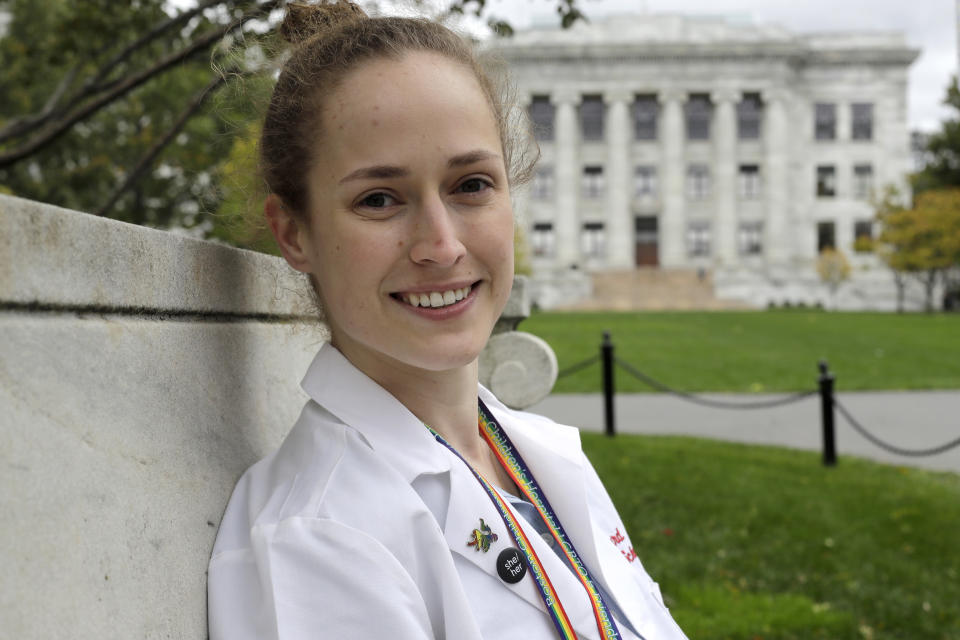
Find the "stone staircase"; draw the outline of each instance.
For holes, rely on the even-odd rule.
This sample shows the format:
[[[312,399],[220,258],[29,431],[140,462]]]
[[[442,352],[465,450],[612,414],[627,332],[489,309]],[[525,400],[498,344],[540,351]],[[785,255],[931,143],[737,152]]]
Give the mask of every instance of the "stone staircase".
[[[721,300],[715,297],[711,272],[705,271],[702,278],[694,269],[639,268],[631,270],[603,271],[592,274],[593,284],[592,298],[559,308],[567,310],[606,310],[617,311],[640,310],[720,310],[751,309],[749,305],[738,301]]]

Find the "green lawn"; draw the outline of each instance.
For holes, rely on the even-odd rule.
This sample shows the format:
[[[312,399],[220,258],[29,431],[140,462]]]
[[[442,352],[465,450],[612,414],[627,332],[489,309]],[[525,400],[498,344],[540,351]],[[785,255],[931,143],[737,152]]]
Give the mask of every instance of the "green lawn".
[[[617,505],[641,560],[662,589],[673,614],[691,640],[864,639],[944,640],[960,638],[960,476],[887,466],[845,456],[836,469],[823,469],[816,453],[673,437],[618,436],[612,440],[596,434],[583,434],[584,446]]]
[[[656,312],[536,313],[520,325],[520,329],[542,337],[555,349],[561,370],[598,352],[603,330],[610,329],[617,356],[656,379],[682,390],[746,392],[806,390],[816,388],[818,359],[826,359],[837,376],[838,390],[899,389],[960,389],[960,314],[831,313],[812,311],[771,311],[767,312]],[[600,366],[594,366],[557,381],[555,391],[560,393],[600,391]],[[650,391],[648,387],[617,368],[616,389],[625,392]]]

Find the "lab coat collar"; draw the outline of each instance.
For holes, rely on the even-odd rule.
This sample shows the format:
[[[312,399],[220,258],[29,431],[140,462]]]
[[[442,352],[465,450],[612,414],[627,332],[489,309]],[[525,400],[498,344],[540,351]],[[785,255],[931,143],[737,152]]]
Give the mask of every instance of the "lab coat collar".
[[[412,482],[417,476],[427,473],[441,473],[449,471],[451,461],[421,421],[398,400],[381,386],[358,369],[337,349],[329,343],[325,343],[313,360],[301,384],[311,398],[347,425],[357,430],[370,446],[404,477],[407,482]]]
[[[418,418],[385,389],[354,366],[334,347],[326,342],[311,363],[301,385],[311,398],[344,423],[355,429],[409,484],[423,474],[449,474],[450,492],[445,521],[440,523],[450,550],[473,564],[499,582],[496,559],[501,550],[514,545],[498,511],[480,485],[468,472],[451,472],[453,465],[464,464],[438,443]],[[534,416],[522,421],[482,386],[478,386],[478,394],[507,434],[546,493],[553,509],[588,567],[599,567],[598,555],[590,522],[579,433],[576,428],[559,425]],[[594,637],[596,629],[590,607],[564,603],[577,632],[585,637]],[[486,554],[467,545],[473,529],[479,527],[481,518],[498,534],[498,540]],[[542,612],[545,608],[531,575],[509,588]],[[553,564],[552,551],[538,540],[533,540],[539,556]]]

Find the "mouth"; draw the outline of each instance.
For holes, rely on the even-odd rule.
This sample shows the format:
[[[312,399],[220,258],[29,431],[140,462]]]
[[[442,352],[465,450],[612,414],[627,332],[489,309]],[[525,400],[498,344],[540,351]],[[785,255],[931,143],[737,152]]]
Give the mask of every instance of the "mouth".
[[[416,292],[400,292],[391,294],[393,298],[409,306],[434,309],[448,307],[454,305],[468,297],[480,281],[458,288],[434,291]]]

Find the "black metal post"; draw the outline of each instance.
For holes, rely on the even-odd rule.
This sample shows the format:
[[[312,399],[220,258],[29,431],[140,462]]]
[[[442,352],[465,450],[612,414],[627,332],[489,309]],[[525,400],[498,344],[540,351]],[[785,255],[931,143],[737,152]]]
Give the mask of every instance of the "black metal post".
[[[614,346],[611,340],[609,331],[604,331],[601,347],[605,423],[605,432],[607,436],[611,437],[615,435],[614,409]]]
[[[835,377],[829,370],[827,361],[821,360],[818,365],[820,373],[819,382],[821,405],[823,441],[823,464],[828,467],[836,465],[836,451],[834,417],[834,405],[833,400]]]

